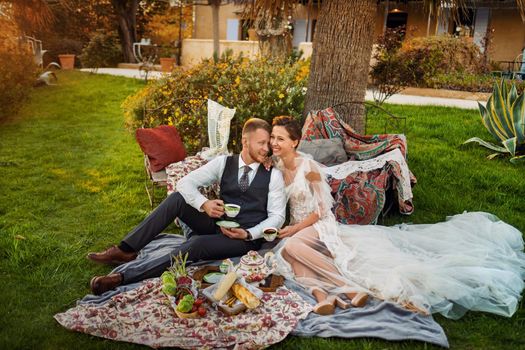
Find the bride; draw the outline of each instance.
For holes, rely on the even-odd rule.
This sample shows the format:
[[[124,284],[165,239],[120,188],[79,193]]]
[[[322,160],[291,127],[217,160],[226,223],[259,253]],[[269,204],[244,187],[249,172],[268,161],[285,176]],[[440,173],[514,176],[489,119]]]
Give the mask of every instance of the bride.
[[[343,308],[350,306],[341,296],[346,296],[354,306],[362,306],[369,295],[398,304],[410,310],[425,313],[440,313],[452,319],[460,318],[469,310],[484,311],[510,317],[517,309],[525,278],[525,258],[522,235],[517,229],[501,221],[493,215],[481,212],[464,213],[450,217],[447,221],[428,225],[400,225],[392,227],[379,226],[343,225],[337,223],[331,209],[333,201],[325,175],[328,170],[305,155],[296,151],[301,135],[300,124],[290,117],[283,116],[274,118],[271,139],[272,154],[277,157],[276,166],[283,172],[290,209],[290,224],[279,231],[279,237],[284,238],[276,248],[281,274],[296,281],[309,289],[318,302],[313,311],[324,315],[333,313],[336,305]]]

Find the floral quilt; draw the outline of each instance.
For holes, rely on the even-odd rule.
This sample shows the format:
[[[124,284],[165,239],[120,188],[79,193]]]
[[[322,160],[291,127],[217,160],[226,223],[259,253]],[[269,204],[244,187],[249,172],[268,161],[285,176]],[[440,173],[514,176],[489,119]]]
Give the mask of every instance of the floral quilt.
[[[209,306],[206,317],[195,319],[182,319],[177,317],[162,289],[160,278],[145,281],[139,288],[118,294],[102,305],[81,304],[53,317],[67,329],[109,339],[147,345],[153,348],[166,347],[177,347],[187,349],[201,348],[208,349],[216,348],[223,349],[260,349],[282,341],[295,327],[299,321],[306,318],[312,307],[297,294],[283,286],[273,293],[263,293],[261,306],[234,316],[227,316]]]

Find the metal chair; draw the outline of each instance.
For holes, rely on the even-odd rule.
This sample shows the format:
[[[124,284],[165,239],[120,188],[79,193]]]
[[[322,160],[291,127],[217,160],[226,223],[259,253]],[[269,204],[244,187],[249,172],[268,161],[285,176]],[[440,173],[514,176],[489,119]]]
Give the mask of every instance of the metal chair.
[[[367,134],[368,128],[368,122],[370,117],[377,117],[383,120],[384,133],[387,133],[387,127],[394,127],[397,131],[402,127],[402,133],[406,134],[406,117],[397,116],[388,111],[384,108],[374,103],[365,101],[361,102],[355,101],[347,101],[349,102],[344,102],[333,105],[332,107],[337,114],[347,120],[345,117],[350,116],[357,112],[361,112],[364,108],[365,117],[364,134]],[[349,125],[354,128],[355,128],[355,125]]]
[[[155,172],[151,170],[150,164],[148,156],[144,154],[144,165],[146,177],[145,180],[145,188],[147,193],[151,208],[153,208],[157,202],[155,192],[155,188],[163,188],[165,191],[167,184],[167,174],[165,169]],[[147,108],[147,101],[145,101],[143,106],[142,111],[143,120],[147,120],[150,114],[160,111],[166,107],[169,104],[173,102],[173,100],[171,100],[157,107],[153,108]],[[183,98],[177,99],[182,101],[186,100],[190,100],[190,98]],[[203,105],[207,100],[202,100]],[[193,98],[194,101],[199,99]]]
[[[167,174],[165,168],[160,171],[156,172],[151,171],[149,159],[147,155],[144,155],[144,166],[146,174],[145,184],[145,188],[147,193],[151,208],[153,208],[156,202],[155,191],[156,187],[162,188],[166,188],[167,184]]]
[[[49,50],[43,50],[42,47],[42,41],[29,36],[25,36],[25,38],[30,49],[34,56],[35,63],[40,67],[43,68],[43,58],[44,54]]]
[[[513,71],[513,79],[516,79],[525,80],[525,57],[523,53],[521,53],[515,58],[513,67],[516,71]]]

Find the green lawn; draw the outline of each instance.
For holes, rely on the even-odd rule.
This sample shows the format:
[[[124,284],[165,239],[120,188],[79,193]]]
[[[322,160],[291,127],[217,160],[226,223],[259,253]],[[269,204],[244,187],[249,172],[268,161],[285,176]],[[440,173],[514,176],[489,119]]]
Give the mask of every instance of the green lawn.
[[[144,190],[141,153],[132,135],[125,130],[120,105],[125,97],[143,86],[143,82],[130,79],[63,71],[59,76],[59,86],[36,89],[30,101],[18,114],[0,125],[0,300],[0,349],[121,349],[142,348],[131,344],[114,342],[68,331],[58,325],[51,316],[74,305],[75,301],[88,292],[88,281],[93,275],[106,273],[110,269],[89,263],[84,257],[88,251],[101,249],[117,241],[149,212],[149,204]],[[524,166],[514,166],[505,159],[488,161],[484,157],[490,152],[474,146],[460,147],[461,142],[473,136],[491,139],[482,126],[477,111],[430,107],[388,106],[394,113],[408,116],[407,132],[409,147],[409,165],[419,181],[414,191],[416,211],[411,217],[393,216],[385,221],[389,224],[404,222],[430,223],[442,220],[447,216],[465,211],[489,211],[525,232],[525,203]],[[453,349],[525,349],[525,311],[523,307],[511,319],[473,312],[456,322],[436,316],[437,321],[443,326]],[[320,349],[425,349],[434,347],[418,342],[387,342],[371,339],[350,340],[290,337],[273,348]]]

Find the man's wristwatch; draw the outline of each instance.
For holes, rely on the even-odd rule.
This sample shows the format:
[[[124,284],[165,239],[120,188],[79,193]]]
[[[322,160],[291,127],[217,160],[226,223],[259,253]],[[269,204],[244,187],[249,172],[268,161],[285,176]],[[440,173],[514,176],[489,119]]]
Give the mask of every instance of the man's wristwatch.
[[[253,238],[251,234],[248,230],[246,230],[247,234],[247,238],[246,236],[245,241],[249,241],[253,240]]]

